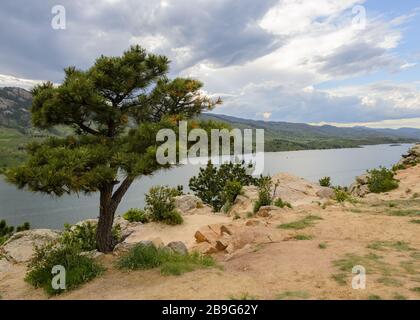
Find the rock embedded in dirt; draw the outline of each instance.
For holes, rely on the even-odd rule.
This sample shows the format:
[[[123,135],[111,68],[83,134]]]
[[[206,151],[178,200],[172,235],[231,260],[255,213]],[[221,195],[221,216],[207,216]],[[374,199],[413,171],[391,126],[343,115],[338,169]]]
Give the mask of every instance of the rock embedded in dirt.
[[[156,248],[161,248],[165,246],[164,243],[161,238],[158,237],[156,238],[151,239],[151,241]]]
[[[98,251],[99,250],[93,250],[91,251],[87,251],[80,253],[80,255],[92,258],[92,259],[96,259],[104,255],[103,253]]]
[[[169,248],[175,253],[179,254],[184,255],[188,254],[188,250],[186,246],[183,242],[179,241],[175,241],[168,243],[166,247]]]
[[[31,259],[34,253],[34,247],[41,247],[45,245],[50,242],[57,240],[60,235],[59,231],[48,229],[32,229],[34,230],[29,230],[15,233],[5,242],[1,248],[2,253],[7,259],[16,263],[20,263],[27,262]]]
[[[270,217],[272,211],[280,210],[280,208],[275,206],[264,206],[260,208],[256,215],[260,217]]]
[[[175,202],[175,206],[182,214],[186,214],[189,211],[203,206],[201,199],[194,195],[188,194],[184,195],[178,196],[174,198]]]
[[[199,243],[203,242],[214,243],[217,239],[219,236],[219,234],[218,234],[212,230],[209,226],[205,226],[196,231],[195,235],[194,235],[197,242]]]
[[[198,252],[202,254],[213,254],[218,252],[218,249],[214,246],[207,242],[202,242],[195,246],[194,246],[192,250]]]

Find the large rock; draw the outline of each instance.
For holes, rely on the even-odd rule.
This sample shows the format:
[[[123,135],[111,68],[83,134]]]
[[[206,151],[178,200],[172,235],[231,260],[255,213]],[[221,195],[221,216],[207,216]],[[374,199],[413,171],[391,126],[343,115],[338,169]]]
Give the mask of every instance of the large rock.
[[[166,247],[170,248],[174,253],[178,253],[179,254],[184,255],[188,254],[188,250],[186,246],[183,242],[179,241],[174,241],[169,243],[168,243]]]
[[[201,242],[192,248],[192,250],[198,252],[202,254],[213,254],[218,252],[218,249],[213,245],[207,242]]]
[[[316,194],[319,198],[324,199],[330,199],[334,198],[335,194],[334,190],[332,188],[326,187],[322,187],[321,189],[316,192]]]
[[[175,205],[178,210],[182,213],[184,214],[191,210],[198,208],[203,206],[201,199],[194,195],[188,194],[187,195],[183,195],[175,197]]]
[[[3,245],[0,249],[5,257],[9,260],[17,263],[28,262],[32,257],[34,253],[34,247],[41,247],[45,245],[50,242],[57,240],[60,234],[60,232],[54,230],[46,229],[34,229],[16,233],[9,238]]]
[[[245,217],[249,214],[252,214],[254,207],[255,202],[258,200],[258,188],[255,186],[244,186],[242,189],[242,194],[237,196],[233,204],[228,213],[229,216],[234,216]]]
[[[357,177],[356,178],[354,183],[350,185],[349,189],[349,193],[353,196],[359,197],[363,197],[369,193],[370,193],[370,190],[368,185],[369,179],[369,174],[364,174]]]
[[[397,166],[409,167],[414,166],[420,163],[420,144],[416,144],[415,146],[410,149],[407,153],[408,154],[403,155],[401,160],[397,163]]]
[[[194,235],[197,242],[198,243],[204,242],[213,243],[217,240],[220,235],[221,234],[216,233],[213,229],[208,226],[205,226],[196,231],[195,235]]]
[[[256,215],[260,217],[270,217],[272,211],[281,210],[281,208],[274,206],[264,206],[260,208]]]

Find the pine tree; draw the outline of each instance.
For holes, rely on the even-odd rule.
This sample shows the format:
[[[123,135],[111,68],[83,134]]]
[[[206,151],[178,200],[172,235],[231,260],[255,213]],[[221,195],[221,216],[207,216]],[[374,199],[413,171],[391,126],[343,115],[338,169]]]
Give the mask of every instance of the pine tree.
[[[139,46],[133,46],[120,57],[99,57],[90,69],[85,71],[70,67],[66,69],[64,81],[58,86],[48,82],[36,86],[32,91],[34,99],[31,109],[33,123],[35,127],[44,129],[56,126],[66,126],[73,129],[72,134],[65,137],[51,138],[40,143],[30,144],[27,149],[29,157],[24,165],[10,169],[6,173],[7,180],[21,188],[58,196],[82,192],[88,194],[96,192],[100,193],[99,216],[96,238],[98,250],[102,252],[110,252],[115,245],[111,230],[115,213],[120,202],[135,179],[142,176],[150,175],[157,170],[170,167],[170,165],[160,165],[156,160],[156,152],[158,145],[155,134],[162,128],[175,128],[179,119],[189,119],[221,102],[207,97],[201,93],[202,83],[192,79],[177,78],[171,81],[167,77],[169,61],[165,56],[150,54]]]

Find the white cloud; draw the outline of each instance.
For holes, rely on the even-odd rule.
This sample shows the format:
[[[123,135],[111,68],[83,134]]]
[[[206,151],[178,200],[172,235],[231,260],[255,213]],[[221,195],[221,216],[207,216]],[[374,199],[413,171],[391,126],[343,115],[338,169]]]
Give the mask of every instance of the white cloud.
[[[44,81],[40,80],[34,80],[24,79],[18,78],[13,76],[0,74],[0,87],[20,87],[29,90],[36,85],[41,83]]]

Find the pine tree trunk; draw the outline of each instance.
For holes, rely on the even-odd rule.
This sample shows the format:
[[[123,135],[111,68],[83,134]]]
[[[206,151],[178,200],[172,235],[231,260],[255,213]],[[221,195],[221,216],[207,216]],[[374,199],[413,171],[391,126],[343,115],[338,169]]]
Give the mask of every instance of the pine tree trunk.
[[[97,244],[97,248],[100,252],[107,253],[112,251],[115,245],[114,240],[112,236],[112,227],[116,208],[112,204],[112,187],[108,187],[101,191],[100,196],[100,206],[99,219],[97,227],[96,240]]]
[[[100,192],[100,206],[99,219],[97,228],[96,239],[97,247],[98,251],[105,253],[112,252],[116,243],[116,239],[114,239],[112,233],[112,229],[114,218],[115,213],[123,197],[131,185],[134,179],[127,177],[113,194],[113,188],[114,184],[110,184],[104,187]]]

